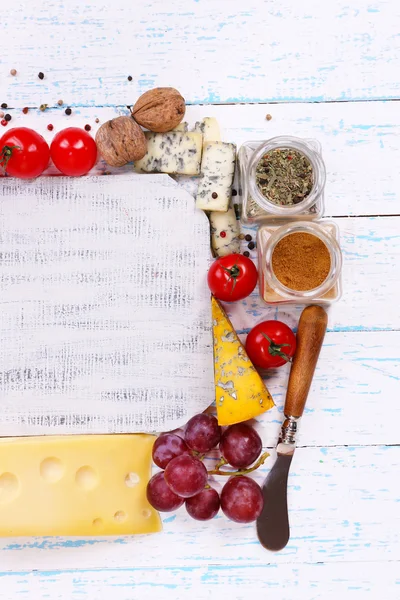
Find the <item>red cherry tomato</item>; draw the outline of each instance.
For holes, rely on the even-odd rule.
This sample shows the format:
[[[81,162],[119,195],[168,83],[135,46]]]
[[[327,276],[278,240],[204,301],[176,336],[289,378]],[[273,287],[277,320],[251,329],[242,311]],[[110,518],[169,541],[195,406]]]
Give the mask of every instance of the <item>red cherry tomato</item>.
[[[50,151],[52,160],[59,171],[68,176],[80,176],[84,175],[90,171],[94,165],[97,159],[97,147],[93,138],[85,131],[79,128],[72,127],[62,130],[56,134],[51,144]]]
[[[233,254],[216,259],[210,268],[208,274],[208,285],[213,295],[220,300],[230,302],[240,300],[250,295],[256,286],[258,277],[257,269],[251,259],[239,254]]]
[[[48,144],[42,136],[32,129],[23,127],[9,129],[1,138],[0,143],[0,163],[6,173],[11,176],[26,179],[34,178],[42,174],[48,165],[50,152]]]
[[[296,348],[296,337],[292,330],[285,324],[279,321],[269,320],[256,325],[250,332],[247,337],[246,344],[246,351],[250,359],[255,366],[264,369],[280,367],[290,361],[294,355]]]

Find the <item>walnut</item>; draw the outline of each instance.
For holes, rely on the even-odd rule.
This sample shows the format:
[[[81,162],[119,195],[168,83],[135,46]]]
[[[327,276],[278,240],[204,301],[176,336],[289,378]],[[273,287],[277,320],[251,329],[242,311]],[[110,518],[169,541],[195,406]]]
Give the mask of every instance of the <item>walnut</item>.
[[[108,165],[115,167],[121,167],[129,162],[139,160],[144,157],[147,151],[147,141],[142,130],[132,117],[128,116],[120,116],[104,123],[98,130],[96,136],[96,144],[101,155]]]
[[[169,87],[162,88],[160,87],[145,92],[137,101],[132,110],[132,116],[141,126],[154,132],[167,132],[172,130],[183,120],[185,113],[185,100],[176,89]]]

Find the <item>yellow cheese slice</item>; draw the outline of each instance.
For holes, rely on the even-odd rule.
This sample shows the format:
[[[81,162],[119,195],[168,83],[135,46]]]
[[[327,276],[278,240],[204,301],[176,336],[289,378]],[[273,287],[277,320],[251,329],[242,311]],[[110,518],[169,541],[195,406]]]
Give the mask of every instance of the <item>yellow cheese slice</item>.
[[[218,423],[223,426],[240,422],[251,419],[265,412],[274,406],[273,400],[261,378],[251,362],[232,325],[219,302],[212,296],[212,308],[214,347],[214,360],[216,403]]]
[[[78,536],[93,536],[153,533],[161,530],[160,516],[148,503],[146,497],[146,487],[151,474],[151,452],[155,436],[139,434],[135,435],[98,435],[56,436],[0,439],[0,536],[51,536],[55,535]]]

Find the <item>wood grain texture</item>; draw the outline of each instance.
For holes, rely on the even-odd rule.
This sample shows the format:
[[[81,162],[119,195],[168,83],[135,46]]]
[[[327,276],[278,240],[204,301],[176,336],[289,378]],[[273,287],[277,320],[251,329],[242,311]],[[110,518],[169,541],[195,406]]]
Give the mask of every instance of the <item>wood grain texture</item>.
[[[181,91],[189,103],[349,100],[399,98],[399,39],[400,7],[394,0],[340,0],[332,3],[304,0],[300,4],[291,0],[247,0],[174,0],[167,4],[162,0],[146,0],[142,2],[115,0],[110,4],[102,0],[85,4],[74,0],[62,3],[52,0],[37,0],[31,3],[15,0],[12,10],[4,12],[2,19],[3,34],[0,38],[1,73],[0,96],[11,106],[38,105],[45,102],[53,106],[60,96],[71,105],[124,105],[134,103],[139,94],[154,86],[172,85]],[[18,69],[17,78],[7,74],[11,68]],[[37,76],[39,70],[46,75],[42,82]]]
[[[400,218],[370,216],[399,214],[400,114],[397,103],[386,100],[399,98],[400,4],[394,0],[341,0],[329,3],[312,0],[248,0],[158,0],[79,3],[38,0],[28,3],[18,0],[3,11],[0,41],[0,101],[14,107],[12,125],[34,126],[49,139],[63,127],[94,124],[128,112],[125,105],[134,103],[140,93],[156,85],[173,85],[181,90],[190,104],[186,113],[190,124],[207,115],[219,118],[224,140],[235,143],[287,134],[319,139],[327,168],[326,215],[339,217],[344,255],[344,298],[329,310],[329,326],[303,417],[290,481],[289,498],[293,533],[289,546],[279,555],[268,554],[257,544],[254,526],[240,527],[222,517],[203,525],[188,519],[184,510],[164,517],[164,533],[156,538],[80,539],[44,538],[2,541],[0,583],[2,599],[123,600],[229,597],[233,599],[310,600],[356,600],[373,599],[396,600],[400,597],[399,430],[392,425],[399,421],[400,316],[397,308],[400,255]],[[301,308],[278,310],[265,307],[255,294],[242,305],[228,309],[234,325],[241,328],[241,338],[259,320],[278,317],[295,327]],[[277,406],[256,423],[266,446],[274,446],[280,429],[289,367],[268,374],[268,383]],[[38,112],[41,103],[54,107],[60,98],[66,105]],[[273,457],[258,475],[260,483],[267,473]],[[20,112],[23,106],[37,107],[24,117]],[[95,172],[113,171],[99,162]],[[63,111],[70,104],[74,112],[68,118]],[[16,78],[8,74],[11,67],[19,70]],[[46,130],[47,123],[55,124],[52,135]],[[43,82],[36,77],[39,71],[46,73]],[[241,102],[271,103],[249,106]]]
[[[313,378],[316,366],[325,335],[328,320],[326,312],[321,306],[308,306],[302,312],[299,321],[297,333],[297,345],[295,355],[291,366],[285,402],[284,413],[288,416],[301,417],[303,413]]]
[[[221,593],[236,600],[246,600],[250,597],[255,600],[291,600],[295,597],[310,600],[336,600],[340,598],[355,600],[375,599],[381,597],[387,600],[398,600],[400,587],[399,571],[400,562],[395,561],[374,563],[362,562],[328,564],[280,565],[252,565],[233,562],[230,566],[208,565],[189,567],[180,565],[168,568],[153,567],[125,569],[52,571],[36,572],[17,572],[13,574],[0,574],[3,600],[23,600],[33,598],[37,600],[79,600],[86,598],[93,600],[137,600],[153,600],[158,597],[164,600],[208,600]]]

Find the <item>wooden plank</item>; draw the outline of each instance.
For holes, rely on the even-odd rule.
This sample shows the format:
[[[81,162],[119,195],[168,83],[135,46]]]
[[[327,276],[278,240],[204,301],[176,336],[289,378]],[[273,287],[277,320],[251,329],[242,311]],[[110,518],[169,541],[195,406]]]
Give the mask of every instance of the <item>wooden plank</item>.
[[[400,332],[329,332],[326,336],[310,392],[298,438],[299,446],[315,446],[400,444],[400,430],[392,424],[400,422],[400,405],[398,398],[400,375]],[[267,372],[266,383],[276,404],[274,408],[258,418],[255,423],[266,447],[272,447],[276,444],[283,418],[283,411],[289,366]],[[15,435],[15,426],[12,419],[12,408],[7,408],[7,415],[9,419],[8,424],[2,423],[2,431],[4,435]],[[287,316],[285,320],[290,323],[293,316]]]
[[[204,600],[219,595],[237,600],[246,600],[250,597],[256,600],[293,600],[293,597],[306,600],[348,600],[363,600],[367,597],[374,598],[382,597],[386,600],[398,600],[400,592],[400,563],[396,561],[372,563],[305,564],[300,567],[283,564],[258,566],[235,564],[228,566],[211,565],[207,566],[160,568],[153,566],[142,568],[123,569],[28,572],[10,574],[0,573],[3,600],[14,600],[19,597],[40,600],[51,598],[59,600],[103,599],[111,597],[115,600],[152,599],[158,597],[164,600],[189,599]]]
[[[2,539],[0,547],[2,571],[52,570],[106,568],[138,568],[151,566],[164,567],[197,567],[204,564],[254,566],[291,564],[302,570],[304,563],[327,563],[393,561],[400,561],[400,479],[393,474],[397,472],[400,456],[400,447],[372,446],[368,447],[297,448],[291,470],[288,494],[291,524],[291,538],[287,547],[280,553],[268,553],[258,544],[254,524],[240,525],[231,522],[221,515],[207,523],[199,523],[188,517],[183,507],[177,513],[164,515],[164,532],[155,536],[89,539],[38,538]],[[256,478],[261,483],[272,463],[271,458]]]
[[[173,0],[166,5],[164,0],[128,3],[123,0],[115,0],[111,4],[101,0],[94,3],[50,3],[43,0],[28,3],[17,0],[2,18],[3,34],[0,39],[0,54],[3,58],[0,98],[13,106],[54,104],[60,96],[73,105],[125,105],[151,86],[170,85],[180,88],[190,103],[345,100],[399,98],[399,40],[400,8],[396,0],[377,0],[368,4],[363,0],[342,0],[328,4],[310,0],[299,3],[289,0],[272,0],[266,5],[263,0],[195,1]],[[11,68],[18,69],[17,78],[6,75]],[[42,82],[36,75],[41,71],[46,75]]]
[[[240,145],[247,140],[261,140],[284,134],[318,139],[321,144],[327,171],[327,178],[325,198],[326,209],[325,214],[335,216],[362,215],[385,215],[400,214],[397,171],[400,161],[400,114],[397,103],[366,102],[361,103],[246,105],[226,106],[188,106],[186,118],[191,126],[205,116],[215,116],[221,124],[223,139]],[[64,114],[65,106],[43,112],[32,110],[25,116],[20,109],[9,111],[13,118],[9,126],[26,126],[38,129],[50,143],[57,131],[70,126],[82,127],[86,124],[91,124],[93,136],[99,126],[94,119],[99,118],[101,123],[121,114],[128,114],[127,108],[74,108],[70,118]],[[103,172],[110,169],[100,162],[93,172]],[[54,125],[53,133],[46,130],[49,123]],[[272,114],[272,120],[266,121],[266,114]],[[56,173],[54,166],[49,172]]]

